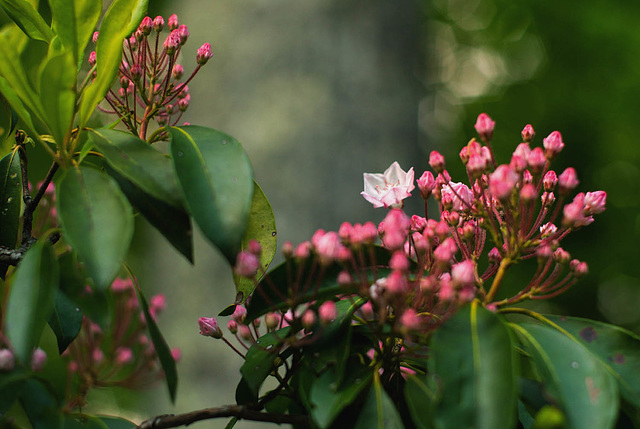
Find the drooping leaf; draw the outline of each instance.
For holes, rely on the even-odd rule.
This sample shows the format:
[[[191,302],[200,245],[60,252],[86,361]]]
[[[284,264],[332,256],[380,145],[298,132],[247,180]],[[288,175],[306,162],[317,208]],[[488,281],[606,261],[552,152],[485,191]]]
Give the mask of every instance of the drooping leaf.
[[[253,194],[253,183],[251,167],[247,156],[239,142],[232,137],[212,129],[196,126],[170,128],[171,138],[170,148],[175,170],[189,211],[204,234],[226,257],[230,264],[234,264],[245,232]]]
[[[183,207],[180,190],[176,181],[171,160],[156,150],[147,142],[127,132],[103,128],[95,130],[90,130],[89,136],[92,143],[105,157],[110,166],[123,177],[154,198],[179,209]]]
[[[81,329],[83,316],[79,307],[75,304],[59,289],[55,296],[53,310],[48,322],[56,336],[59,354],[62,354],[76,337]]]
[[[0,0],[0,5],[11,19],[18,25],[26,35],[33,39],[49,42],[54,37],[53,33],[41,15],[37,11],[31,3],[25,0]]]
[[[22,185],[20,161],[17,149],[10,153],[0,160],[0,223],[2,226],[0,229],[0,245],[11,249],[15,248],[18,236],[19,223],[21,206],[22,190]],[[0,262],[0,277],[4,280],[8,265]]]
[[[607,370],[615,377],[622,395],[625,399],[636,407],[640,407],[640,337],[625,329],[610,324],[581,318],[549,315],[544,316],[550,320],[578,341],[593,354],[598,357]]]
[[[532,357],[545,387],[551,393],[566,416],[568,428],[573,429],[592,427],[602,429],[614,427],[618,413],[619,402],[617,385],[613,376],[605,367],[596,356],[578,342],[551,327],[529,323],[511,324]]]
[[[152,197],[113,170],[108,167],[107,171],[117,182],[125,195],[134,208],[138,210],[147,220],[154,227],[169,241],[169,243],[193,264],[193,233],[190,219],[187,213],[182,209],[176,208],[166,204]]]
[[[435,398],[435,393],[431,388],[425,376],[411,375],[406,375],[406,382],[404,392],[404,396],[413,421],[417,428],[422,429],[429,429],[432,427],[431,422],[432,405]]]
[[[372,368],[359,366],[354,370],[349,372],[344,383],[340,384],[333,369],[329,368],[313,382],[310,392],[310,399],[312,406],[311,411],[311,415],[315,423],[321,428],[328,428],[339,414],[346,408],[351,405],[360,393],[366,388],[370,386],[372,375]]]
[[[165,374],[165,379],[172,403],[174,403],[176,395],[178,379],[176,364],[170,349],[160,331],[155,321],[150,313],[148,304],[141,290],[137,287],[136,289],[139,301],[144,314],[151,339],[162,368]]]
[[[402,420],[393,402],[382,386],[378,377],[376,376],[369,392],[363,408],[354,429],[405,429]]]
[[[89,41],[96,26],[102,9],[102,0],[83,0],[79,1],[49,0],[52,16],[52,26],[63,43],[68,50],[73,53],[74,62],[77,64],[81,62],[86,46]]]
[[[337,263],[321,268],[309,258],[301,261],[293,259],[288,260],[274,268],[268,273],[258,286],[262,290],[254,292],[251,300],[247,307],[246,323],[269,312],[285,308],[289,305],[288,300],[294,296],[298,301],[313,300],[322,300],[348,291],[365,280],[369,285],[378,278],[386,277],[390,271],[384,267],[388,265],[390,256],[389,251],[379,246],[363,249],[368,266],[359,272],[350,274],[354,280],[353,286],[338,284],[337,278],[343,267]],[[304,279],[305,285],[297,285],[300,290],[295,290],[296,279]],[[373,259],[369,259],[369,249],[373,255]],[[308,286],[313,285],[317,287]]]
[[[146,13],[148,0],[115,0],[108,9],[102,22],[96,48],[96,78],[84,91],[80,104],[80,126],[85,125],[99,102],[104,98],[116,76],[121,61],[123,40],[135,30]]]
[[[273,365],[275,360],[282,348],[282,340],[289,332],[290,328],[286,327],[277,331],[271,332],[260,337],[250,348],[247,352],[245,357],[245,361],[241,367],[240,371],[250,391],[258,395],[260,387],[269,374],[274,370]]]
[[[96,288],[104,290],[112,283],[120,268],[120,264],[127,252],[133,233],[133,216],[131,207],[115,181],[111,177],[92,168],[82,166],[69,169],[56,188],[58,204],[58,212],[63,228],[65,238],[77,253],[80,260],[84,262],[87,273],[93,281]]]
[[[482,307],[475,301],[461,309],[435,332],[431,344],[431,355],[428,361],[429,373],[434,374],[436,378],[438,399],[434,410],[434,424],[436,428],[449,429],[467,428],[482,429],[513,427],[516,416],[516,398],[515,357],[510,333],[500,317]]]
[[[60,40],[56,37],[51,42],[48,54],[40,70],[39,80],[40,98],[46,118],[45,122],[58,145],[64,145],[65,137],[71,126],[74,115],[76,100],[77,65],[72,52],[63,48]]]
[[[52,254],[51,247],[47,240],[40,238],[25,254],[14,275],[9,294],[6,315],[6,333],[12,345],[17,358],[21,363],[28,365],[30,361],[32,352],[37,345],[45,325],[52,311],[54,295],[58,286],[58,267],[57,262]]]
[[[261,244],[262,251],[260,258],[262,269],[266,271],[275,255],[277,243],[277,237],[275,219],[270,203],[257,183],[254,181],[254,190],[249,217],[246,230],[241,245],[241,250],[245,250],[250,240],[257,240]],[[236,286],[237,298],[242,298],[234,304],[242,304],[255,288],[255,280],[239,276],[234,273],[234,281]],[[263,276],[260,274],[258,280]]]

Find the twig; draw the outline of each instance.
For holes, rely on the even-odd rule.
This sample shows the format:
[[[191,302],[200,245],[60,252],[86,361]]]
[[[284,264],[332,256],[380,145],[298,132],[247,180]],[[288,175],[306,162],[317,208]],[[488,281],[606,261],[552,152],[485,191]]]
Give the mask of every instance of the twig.
[[[161,415],[147,420],[141,423],[136,429],[160,429],[171,428],[189,425],[197,421],[216,418],[235,417],[239,419],[264,422],[269,422],[277,424],[291,424],[306,427],[310,427],[310,422],[308,417],[303,415],[288,415],[275,413],[261,412],[244,405],[227,405],[219,407],[202,409],[182,414],[174,415]]]

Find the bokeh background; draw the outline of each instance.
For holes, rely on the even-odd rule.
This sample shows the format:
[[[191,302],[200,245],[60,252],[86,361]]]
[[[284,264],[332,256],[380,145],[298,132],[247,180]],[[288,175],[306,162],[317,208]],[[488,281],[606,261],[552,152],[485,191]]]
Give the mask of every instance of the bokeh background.
[[[150,15],[176,13],[191,32],[182,63],[188,71],[195,65],[195,50],[204,42],[210,42],[215,55],[191,85],[192,102],[184,120],[228,132],[242,142],[251,159],[257,180],[272,203],[278,229],[279,245],[288,240],[297,243],[309,238],[317,228],[337,229],[342,222],[380,221],[385,212],[375,209],[360,196],[363,172],[382,172],[395,160],[404,168],[414,167],[417,178],[427,167],[428,153],[435,149],[446,155],[453,179],[465,177],[456,153],[474,134],[475,116],[486,111],[496,122],[494,145],[500,163],[508,161],[526,123],[534,125],[538,146],[551,131],[560,130],[567,146],[554,165],[557,172],[574,165],[581,181],[579,191],[602,189],[608,192],[608,209],[595,222],[563,243],[574,257],[590,262],[590,274],[565,295],[546,304],[543,310],[607,320],[637,331],[640,327],[640,270],[638,246],[640,242],[640,145],[637,141],[640,112],[640,2],[592,0],[579,3],[547,0],[394,0],[150,0]],[[140,421],[157,414],[176,413],[233,402],[240,360],[220,342],[198,335],[197,317],[214,316],[235,299],[230,271],[218,253],[196,233],[195,265],[190,265],[140,218],[129,260],[148,295],[164,292],[170,305],[158,322],[170,346],[181,348],[178,401],[172,406],[162,385],[140,396],[95,392],[97,407]],[[521,265],[508,280],[517,286],[533,268]],[[194,428],[225,428],[226,420],[195,423]],[[417,212],[421,204],[417,195],[407,206],[407,212]],[[241,421],[236,428],[266,427]]]

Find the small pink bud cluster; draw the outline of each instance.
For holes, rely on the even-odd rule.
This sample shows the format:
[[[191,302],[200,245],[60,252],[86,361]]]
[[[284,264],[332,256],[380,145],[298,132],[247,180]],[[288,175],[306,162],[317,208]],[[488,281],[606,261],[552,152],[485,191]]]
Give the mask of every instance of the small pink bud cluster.
[[[120,90],[108,92],[105,99],[111,108],[108,112],[117,114],[128,129],[145,140],[150,121],[155,120],[160,126],[177,124],[189,106],[190,98],[187,85],[212,56],[210,43],[203,44],[196,52],[196,67],[184,82],[180,82],[184,74],[184,68],[176,62],[190,34],[186,25],[180,25],[175,14],[169,17],[168,22],[169,34],[160,44],[160,38],[166,22],[160,15],[152,19],[148,16],[143,19],[138,28],[123,44],[123,57],[119,72]],[[90,54],[89,63],[93,68],[98,60],[94,51]],[[99,38],[96,32],[94,40]]]

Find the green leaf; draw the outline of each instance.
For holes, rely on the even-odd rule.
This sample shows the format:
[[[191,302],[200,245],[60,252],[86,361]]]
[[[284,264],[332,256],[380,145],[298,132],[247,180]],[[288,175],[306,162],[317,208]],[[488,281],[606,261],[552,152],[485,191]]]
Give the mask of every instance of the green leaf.
[[[640,337],[629,331],[620,327],[592,320],[572,317],[545,315],[547,319],[553,322],[565,332],[569,334],[593,354],[598,357],[607,370],[615,377],[622,395],[625,399],[636,407],[640,408]]]
[[[61,405],[59,399],[40,381],[32,378],[26,381],[20,395],[20,402],[33,428],[34,429],[55,429],[63,427],[63,417],[61,411]]]
[[[431,344],[431,355],[428,361],[429,372],[436,376],[439,401],[435,406],[434,417],[435,428],[475,428],[473,429],[512,428],[516,418],[516,399],[515,356],[510,333],[500,317],[482,307],[475,301],[461,309],[435,332]]]
[[[64,414],[63,419],[63,429],[109,429],[108,427],[102,420],[95,416],[84,414],[77,414]]]
[[[39,79],[40,98],[46,118],[45,122],[58,145],[62,146],[65,141],[65,137],[70,129],[75,112],[76,96],[77,66],[71,51],[64,50],[59,39],[55,38],[50,45],[48,54],[40,70]]]
[[[2,226],[0,229],[0,245],[11,249],[15,249],[18,236],[22,194],[22,186],[20,161],[18,151],[16,149],[0,160],[0,223]],[[4,279],[9,265],[0,262],[0,278]]]
[[[283,345],[282,339],[287,336],[290,330],[289,326],[262,336],[248,349],[245,357],[245,361],[239,370],[251,392],[257,395],[263,382],[274,369],[274,363]]]
[[[19,398],[22,389],[25,382],[30,376],[20,369],[15,369],[8,373],[4,372],[0,373],[0,416],[3,416]]]
[[[310,392],[310,399],[312,406],[311,415],[317,425],[321,428],[328,428],[339,414],[347,407],[351,405],[365,388],[370,386],[372,375],[372,368],[359,366],[354,370],[349,372],[346,377],[344,383],[340,384],[332,368],[327,369],[322,375],[313,381]]]
[[[137,425],[129,420],[124,419],[120,417],[106,416],[97,416],[107,427],[109,429],[132,429]]]
[[[275,219],[270,203],[257,183],[254,180],[254,190],[248,222],[241,246],[241,250],[244,250],[252,239],[258,241],[262,248],[262,252],[260,256],[261,267],[266,271],[275,255],[277,243],[277,237]],[[255,279],[251,279],[239,276],[234,273],[234,280],[238,294],[235,304],[241,304],[245,302],[248,296],[252,293],[255,288]],[[263,276],[259,273],[258,282]]]
[[[406,382],[404,390],[404,396],[413,421],[417,428],[422,429],[428,429],[432,427],[431,423],[432,405],[435,398],[435,394],[428,384],[427,376],[410,375],[406,375]]]
[[[34,136],[38,135],[33,124],[30,113],[27,110],[22,101],[11,87],[5,78],[0,75],[0,91],[11,107],[12,109],[22,121],[22,125],[28,135]]]
[[[108,9],[102,22],[96,48],[96,79],[85,89],[80,105],[80,127],[84,126],[100,101],[104,98],[116,76],[121,62],[123,40],[135,30],[146,13],[148,0],[115,0]]]
[[[46,22],[31,3],[25,0],[0,0],[0,5],[11,19],[18,25],[26,35],[33,39],[49,42],[54,37],[53,33]]]
[[[75,304],[59,289],[55,296],[53,311],[48,322],[56,336],[59,354],[62,354],[71,343],[77,336],[81,328],[83,316],[79,307]]]
[[[168,240],[170,244],[184,256],[189,262],[193,263],[193,233],[190,218],[184,210],[173,207],[152,197],[110,168],[107,168],[108,173],[114,178],[129,201],[150,223],[155,228]]]
[[[614,427],[618,412],[619,401],[616,381],[609,371],[603,366],[599,359],[583,346],[571,338],[551,327],[527,323],[510,325],[522,340],[527,351],[531,354],[540,376],[548,391],[553,395],[565,414],[569,429],[592,428],[606,429]]]
[[[366,401],[354,429],[405,429],[397,409],[389,396],[382,387],[378,376],[375,376],[373,385],[369,391]]]
[[[176,365],[170,350],[155,321],[149,311],[149,307],[145,297],[139,287],[136,287],[138,298],[144,314],[151,339],[162,368],[165,374],[165,379],[172,403],[175,403],[178,379]]]
[[[82,60],[86,46],[90,39],[96,26],[102,10],[102,0],[79,0],[74,1],[62,0],[49,0],[52,16],[52,27],[68,50],[73,53],[74,63],[78,64]]]
[[[126,179],[145,192],[156,199],[177,208],[183,207],[180,190],[178,186],[170,159],[153,148],[150,144],[127,132],[103,128],[95,130],[90,130],[90,140],[94,145],[104,156],[110,166]]]
[[[9,294],[6,315],[6,333],[12,345],[17,358],[23,365],[29,365],[33,350],[37,345],[43,330],[52,310],[54,294],[58,286],[58,265],[51,251],[51,247],[46,238],[40,238],[25,254],[14,275]]]
[[[133,216],[131,207],[115,182],[111,177],[94,169],[86,167],[76,167],[68,170],[57,187],[58,212],[63,228],[65,239],[77,252],[96,288],[104,290],[111,284],[120,269],[120,263],[126,255],[133,232]]]
[[[234,264],[247,226],[253,193],[253,184],[251,167],[247,156],[239,142],[231,136],[209,128],[194,126],[170,127],[171,138],[170,149],[175,170],[189,211],[204,234],[226,257],[230,264]]]

